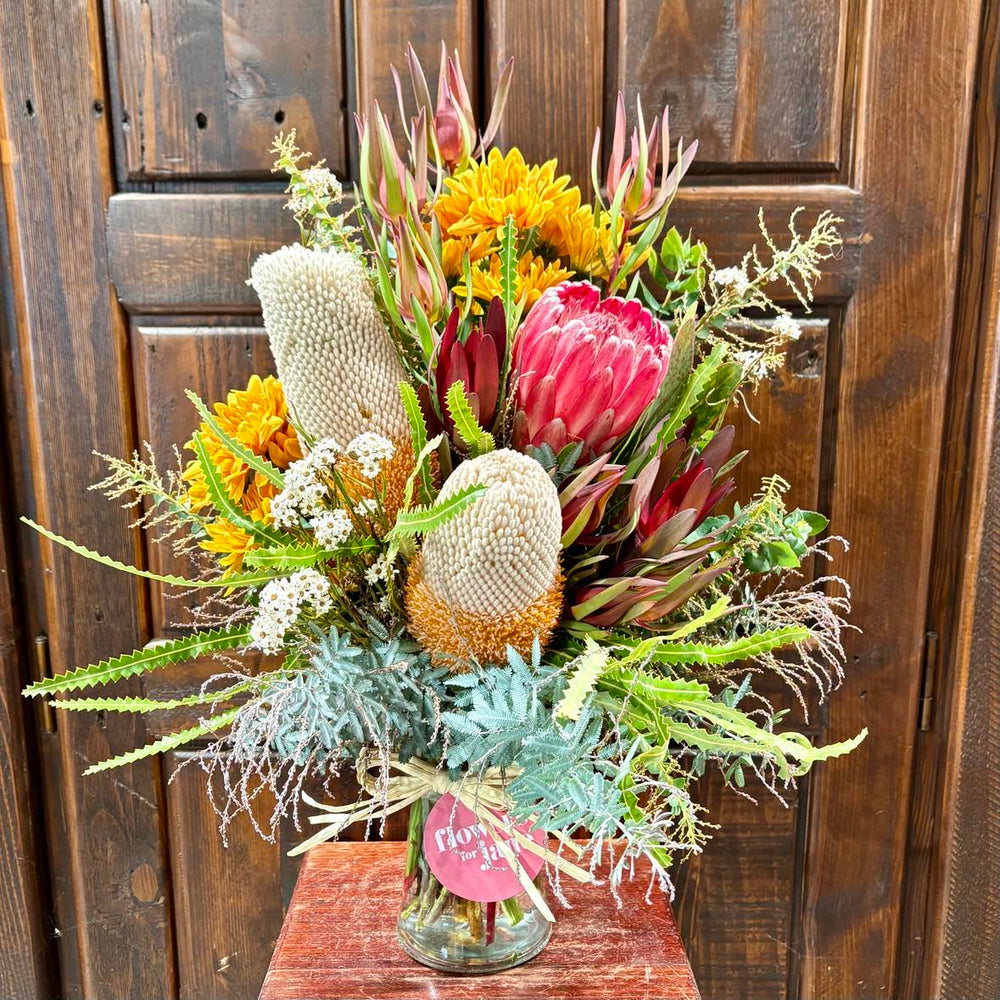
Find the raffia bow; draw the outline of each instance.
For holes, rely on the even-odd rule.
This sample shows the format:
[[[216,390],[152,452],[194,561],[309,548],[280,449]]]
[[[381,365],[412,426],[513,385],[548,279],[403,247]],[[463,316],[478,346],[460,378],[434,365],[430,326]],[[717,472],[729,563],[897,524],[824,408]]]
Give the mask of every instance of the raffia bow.
[[[309,817],[307,822],[324,827],[290,851],[289,856],[301,854],[319,844],[337,837],[347,826],[360,822],[380,821],[412,805],[428,794],[451,794],[471,811],[479,822],[491,833],[499,851],[538,910],[551,923],[555,918],[540,892],[519,861],[517,855],[503,835],[509,835],[525,850],[541,858],[562,873],[582,883],[595,882],[594,875],[537,842],[497,816],[497,812],[505,812],[508,806],[505,790],[506,783],[520,772],[517,768],[489,769],[481,775],[464,775],[455,781],[437,767],[416,757],[404,762],[394,755],[385,760],[365,751],[359,756],[356,767],[358,783],[366,795],[354,803],[340,806],[324,804],[303,793],[303,801],[320,812]],[[562,844],[579,859],[583,849],[563,835],[556,833]]]

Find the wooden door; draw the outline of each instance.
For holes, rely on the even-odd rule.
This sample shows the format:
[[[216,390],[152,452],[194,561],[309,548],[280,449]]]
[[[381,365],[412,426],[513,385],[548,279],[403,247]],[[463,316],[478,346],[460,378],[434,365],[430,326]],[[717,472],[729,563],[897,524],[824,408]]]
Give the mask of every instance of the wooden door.
[[[53,528],[112,554],[167,569],[162,554],[129,531],[126,517],[82,492],[100,470],[89,449],[120,453],[147,439],[163,460],[195,425],[181,388],[212,398],[271,365],[253,293],[245,283],[253,256],[295,238],[266,149],[274,131],[296,127],[303,143],[348,180],[358,176],[349,112],[374,97],[393,107],[389,60],[400,61],[408,38],[432,67],[441,38],[458,50],[483,107],[508,55],[517,58],[515,88],[500,141],[536,158],[555,154],[584,187],[593,128],[608,120],[618,88],[650,110],[669,103],[672,130],[700,140],[699,158],[674,207],[674,223],[708,241],[718,265],[735,262],[756,237],[758,207],[776,234],[799,205],[804,224],[828,207],[844,219],[845,248],[818,285],[818,302],[783,371],[749,404],[762,423],[739,418],[752,458],[743,468],[743,491],[764,471],[777,471],[794,484],[793,502],[826,511],[853,546],[835,567],[852,581],[859,634],[849,637],[849,678],[829,705],[811,707],[811,733],[838,740],[868,725],[872,736],[849,759],[821,767],[782,803],[762,792],[756,805],[707,782],[701,793],[722,829],[703,855],[678,873],[676,909],[706,999],[895,997],[909,949],[900,929],[935,507],[966,158],[983,0],[909,4],[886,0],[334,0],[66,0],[0,4],[5,186],[19,332],[13,393],[24,415],[14,434],[20,457],[17,502]],[[41,736],[53,888],[66,993],[87,998],[252,998],[263,975],[295,874],[282,851],[239,824],[222,847],[199,773],[176,755],[87,780],[78,777],[83,764],[176,724],[80,716]],[[184,627],[184,604],[21,537],[22,565],[39,570],[45,591],[28,603],[28,630],[47,637],[52,670],[65,669]],[[212,669],[208,663],[151,675],[147,692],[186,694]]]

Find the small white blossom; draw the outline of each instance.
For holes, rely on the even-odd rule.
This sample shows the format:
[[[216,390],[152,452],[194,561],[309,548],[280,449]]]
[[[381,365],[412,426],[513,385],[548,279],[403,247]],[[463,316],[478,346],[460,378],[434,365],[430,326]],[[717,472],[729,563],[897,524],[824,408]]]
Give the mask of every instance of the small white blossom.
[[[391,441],[382,435],[371,432],[364,432],[353,439],[347,449],[348,453],[357,460],[361,468],[362,475],[369,479],[373,479],[377,476],[382,464],[393,456],[395,450]]]
[[[801,337],[802,329],[800,325],[791,316],[785,315],[780,315],[772,322],[772,330],[775,336],[783,342],[790,341],[796,341]]]
[[[300,569],[287,578],[276,579],[267,583],[261,591],[257,613],[250,627],[253,644],[266,653],[278,653],[283,649],[287,633],[297,622],[304,607],[308,605],[314,615],[322,615],[331,609],[332,603],[329,580],[314,569]]]
[[[715,285],[724,291],[734,293],[739,296],[744,296],[750,288],[750,281],[742,267],[735,266],[717,270],[712,277]]]
[[[770,371],[765,354],[758,351],[747,350],[735,353],[734,360],[741,365],[746,375],[751,378],[758,380],[766,378]]]
[[[381,581],[388,581],[391,572],[395,576],[396,568],[390,566],[384,554],[380,554],[372,565],[365,570],[365,578],[367,583],[374,585]]]
[[[344,543],[351,534],[352,526],[350,518],[344,510],[338,509],[330,511],[324,511],[313,518],[312,527],[316,539],[319,544],[328,548],[334,548]]]
[[[370,497],[362,497],[355,505],[355,510],[358,515],[365,516],[373,514],[378,511],[379,505],[375,499]]]
[[[328,491],[328,486],[323,476],[334,464],[341,451],[334,439],[321,439],[304,458],[292,463],[284,475],[284,487],[271,502],[271,513],[278,527],[290,528],[298,526],[301,517],[314,517],[324,512]]]

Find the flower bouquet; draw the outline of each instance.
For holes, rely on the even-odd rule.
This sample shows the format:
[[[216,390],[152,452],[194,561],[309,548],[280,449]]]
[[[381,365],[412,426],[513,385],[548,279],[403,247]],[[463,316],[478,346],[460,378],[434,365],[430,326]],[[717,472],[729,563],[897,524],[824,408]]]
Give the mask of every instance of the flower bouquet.
[[[193,757],[225,790],[215,801],[223,825],[268,793],[275,803],[266,837],[288,811],[318,827],[302,851],[359,822],[373,832],[394,812],[410,810],[399,932],[405,950],[432,967],[485,971],[525,962],[545,944],[564,879],[605,882],[615,893],[623,878],[640,877],[669,890],[672,861],[702,847],[710,828],[690,786],[711,767],[739,791],[749,770],[776,794],[816,762],[848,752],[865,736],[819,748],[793,730],[753,687],[757,675],[776,672],[799,694],[812,682],[824,696],[840,679],[848,590],[836,576],[808,580],[803,567],[829,558],[825,517],[785,506],[786,482],[772,475],[745,504],[731,502],[740,450],[726,414],[777,367],[800,326],[770,295],[783,282],[807,311],[820,265],[840,246],[834,218],[826,212],[803,234],[793,217],[782,245],[761,225],[761,240],[736,267],[715,269],[704,245],[668,226],[668,211],[697,146],[671,148],[666,111],[647,132],[640,108],[629,140],[621,98],[603,180],[601,133],[594,142],[592,202],[549,162],[528,165],[519,151],[490,148],[512,77],[506,66],[487,127],[478,132],[458,60],[443,53],[435,100],[411,49],[406,57],[417,113],[408,118],[399,78],[400,120],[410,122],[402,154],[380,108],[357,120],[361,170],[352,201],[334,176],[282,134],[274,146],[301,241],[257,258],[251,270],[278,376],[258,376],[211,407],[189,392],[200,421],[176,470],[161,474],[152,455],[108,459],[104,491],[137,507],[140,523],[194,567],[189,578],[124,566],[34,524],[49,539],[122,571],[201,595],[197,631],[31,685],[59,709],[143,712],[202,705],[200,723],[89,768],[98,772],[197,740],[209,745]],[[92,687],[212,654],[220,671],[194,695],[170,701],[80,694]],[[303,793],[349,768],[357,774],[359,801],[327,804]],[[266,654],[257,670],[232,657],[248,649]]]

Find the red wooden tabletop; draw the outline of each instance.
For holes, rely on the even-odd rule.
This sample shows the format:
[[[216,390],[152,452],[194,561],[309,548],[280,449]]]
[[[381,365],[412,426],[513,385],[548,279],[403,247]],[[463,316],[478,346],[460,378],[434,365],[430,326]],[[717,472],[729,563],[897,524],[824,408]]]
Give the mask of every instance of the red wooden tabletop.
[[[549,944],[536,959],[516,969],[489,976],[460,976],[430,971],[407,957],[396,943],[395,924],[401,897],[405,843],[337,843],[316,847],[306,857],[259,1000],[421,1000],[428,997],[455,1000],[570,997],[574,1000],[699,1000],[699,995],[670,907],[655,893],[651,905],[645,902],[646,881],[623,884],[623,908],[617,908],[606,886],[582,887],[566,878],[564,885],[572,910],[554,906],[557,921]]]

